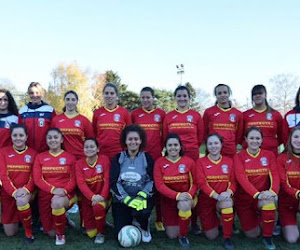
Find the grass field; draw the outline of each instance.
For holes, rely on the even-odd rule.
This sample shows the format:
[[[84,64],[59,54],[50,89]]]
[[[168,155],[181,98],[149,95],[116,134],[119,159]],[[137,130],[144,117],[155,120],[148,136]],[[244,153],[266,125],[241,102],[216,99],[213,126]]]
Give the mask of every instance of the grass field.
[[[30,245],[25,245],[23,242],[23,231],[21,228],[17,236],[9,238],[4,235],[3,230],[0,234],[0,249],[40,249],[44,250],[53,249],[100,249],[125,249],[120,247],[117,241],[113,239],[112,230],[111,228],[107,228],[106,237],[106,242],[102,245],[95,245],[92,239],[90,239],[86,236],[81,234],[77,223],[77,227],[73,229],[71,228],[67,229],[66,238],[67,236],[67,242],[65,246],[55,246],[55,240],[50,238],[41,232],[35,235],[36,241]],[[151,243],[142,243],[134,249],[163,249],[168,250],[181,249],[177,240],[168,240],[164,232],[156,232],[152,223],[152,233],[153,239]],[[223,240],[220,235],[217,240],[209,241],[203,236],[192,236],[191,233],[189,237],[191,244],[191,249],[204,249],[206,250],[223,249]],[[248,239],[241,233],[239,235],[234,235],[232,239],[237,249],[251,249],[260,250],[264,248],[261,238],[255,239],[254,240]],[[298,243],[293,245],[287,244],[281,236],[274,238],[274,242],[278,250],[279,249],[300,249],[300,243]],[[73,220],[78,223],[78,214],[70,214]],[[107,220],[111,221],[111,217],[109,215]]]

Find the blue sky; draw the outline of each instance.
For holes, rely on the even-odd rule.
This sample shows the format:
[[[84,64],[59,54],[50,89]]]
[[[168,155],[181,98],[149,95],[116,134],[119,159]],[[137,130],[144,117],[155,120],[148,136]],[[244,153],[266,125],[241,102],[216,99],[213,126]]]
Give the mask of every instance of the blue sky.
[[[68,63],[75,61],[83,68],[89,67],[93,71],[103,72],[107,70],[116,70],[129,89],[137,91],[145,85],[173,90],[179,82],[179,77],[176,73],[176,64],[185,64],[185,72],[182,81],[189,81],[197,88],[201,88],[211,93],[215,84],[224,83],[231,85],[235,98],[250,97],[250,89],[255,84],[262,83],[266,84],[271,77],[280,73],[292,73],[300,76],[300,2],[275,0],[253,1],[220,1],[134,0],[103,1],[47,0],[41,1],[1,1],[0,10],[1,35],[0,44],[0,78],[7,78],[24,91],[30,81],[39,81],[46,87],[51,80],[50,72],[61,62]]]

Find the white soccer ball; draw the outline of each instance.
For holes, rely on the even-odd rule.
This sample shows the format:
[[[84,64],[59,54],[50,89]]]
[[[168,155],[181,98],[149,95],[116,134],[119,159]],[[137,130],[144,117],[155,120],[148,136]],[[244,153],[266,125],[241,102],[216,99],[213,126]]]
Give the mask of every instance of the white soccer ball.
[[[126,225],[119,231],[118,236],[118,240],[121,246],[126,248],[129,247],[134,247],[138,245],[140,243],[141,239],[141,235],[140,231],[137,227],[130,225]]]

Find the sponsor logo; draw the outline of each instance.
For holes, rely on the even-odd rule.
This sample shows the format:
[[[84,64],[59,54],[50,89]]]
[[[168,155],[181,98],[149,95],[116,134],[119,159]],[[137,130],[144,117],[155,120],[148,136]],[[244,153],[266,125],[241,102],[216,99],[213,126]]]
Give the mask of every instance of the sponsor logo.
[[[287,163],[291,163],[293,161],[290,159],[285,162]]]
[[[262,166],[268,166],[268,161],[266,157],[262,157],[261,159],[260,157],[260,162]]]
[[[168,165],[170,164],[166,164],[162,167],[165,169],[170,166]]]
[[[59,164],[61,165],[65,165],[66,163],[66,158],[63,157],[59,159]]]
[[[114,118],[113,118],[115,122],[119,122],[120,120],[120,114],[114,114]]]
[[[39,115],[40,117],[44,117],[45,114],[44,113],[40,113]]]
[[[231,122],[235,122],[236,120],[236,115],[234,114],[230,114],[229,119]]]
[[[44,127],[45,125],[45,119],[43,118],[39,118],[38,121],[38,126],[40,127]]]
[[[178,167],[179,174],[180,173],[185,173],[186,171],[186,166],[184,164],[180,164]]]
[[[222,170],[222,171],[224,174],[228,174],[228,165],[225,164],[221,166]]]
[[[179,116],[177,115],[175,115],[171,118],[174,119],[175,119]]]
[[[205,167],[208,169],[213,168],[211,167],[213,166],[209,165]]]
[[[45,163],[45,161],[49,161],[51,159],[49,158],[45,158],[44,161]]]
[[[60,119],[59,121],[60,123],[65,121],[65,119]]]
[[[101,113],[99,116],[101,117],[107,115],[105,113]]]
[[[251,159],[246,159],[245,162],[247,163],[251,161]]]
[[[248,117],[250,118],[255,116],[255,114],[250,114]]]
[[[103,168],[102,165],[98,164],[100,165],[96,165],[95,168],[97,173],[102,173],[103,172]]]
[[[81,125],[81,124],[80,120],[75,120],[74,124],[76,128],[77,127],[80,127]]]
[[[85,171],[89,170],[89,168],[83,168],[84,172]]]
[[[194,121],[193,120],[193,116],[192,115],[188,115],[187,117],[187,121],[190,122]]]
[[[159,122],[161,121],[161,116],[159,114],[155,114],[154,117],[154,121]]]
[[[130,182],[139,182],[137,181],[141,180],[141,175],[135,172],[125,172],[121,174],[121,178],[123,181]]]
[[[15,156],[14,154],[7,155],[9,156],[7,157],[11,158]]]
[[[25,162],[27,163],[31,163],[31,155],[25,155],[24,158]]]
[[[144,115],[145,114],[141,114],[137,117],[143,117]]]
[[[214,116],[219,116],[220,115],[219,111],[218,113],[215,113]]]

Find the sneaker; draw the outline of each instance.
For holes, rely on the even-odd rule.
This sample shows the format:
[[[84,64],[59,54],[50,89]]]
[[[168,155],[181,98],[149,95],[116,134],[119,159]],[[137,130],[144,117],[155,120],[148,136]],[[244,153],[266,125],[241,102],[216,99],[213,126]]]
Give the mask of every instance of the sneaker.
[[[144,230],[141,228],[139,228],[141,232],[142,238],[142,242],[149,243],[152,239],[151,232],[150,234],[150,229],[146,230]]]
[[[225,239],[224,244],[224,248],[230,250],[234,249],[235,248],[233,243],[232,243],[230,239]]]
[[[55,245],[64,245],[66,242],[65,235],[56,235],[56,240]]]
[[[26,244],[30,244],[34,242],[34,236],[30,236],[32,237],[25,237],[24,240],[25,245]]]
[[[279,225],[275,225],[273,232],[273,236],[279,236],[281,233],[281,226]]]
[[[71,219],[68,213],[66,213],[66,217],[68,226],[72,228],[75,228],[76,226],[75,222]]]
[[[163,223],[161,221],[157,221],[156,223],[155,221],[155,227],[157,231],[165,231],[165,229]]]
[[[103,244],[105,241],[105,236],[102,234],[100,233],[99,232],[95,238],[94,243],[97,244]]]
[[[114,228],[114,224],[113,224],[106,220],[106,225],[105,223],[106,227]]]
[[[181,246],[181,247],[185,248],[189,248],[190,247],[190,243],[187,237],[182,236],[181,235],[178,239]]]
[[[81,226],[80,229],[81,233],[85,235],[87,234],[87,230],[85,229],[86,228]]]
[[[269,237],[265,237],[263,238],[263,242],[264,244],[266,249],[271,250],[275,250],[276,248],[272,241],[273,240]]]
[[[197,236],[201,235],[202,231],[201,233],[201,230],[197,224],[194,226],[192,226],[192,230],[193,234]]]

